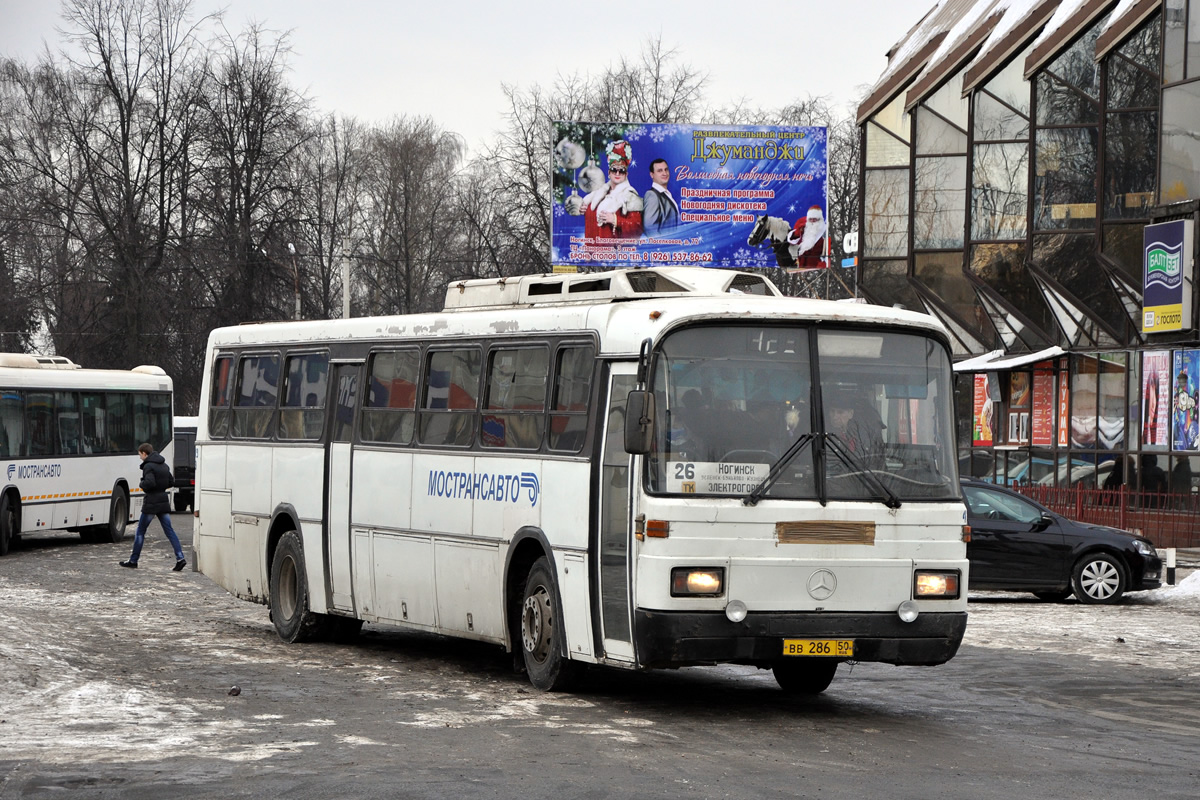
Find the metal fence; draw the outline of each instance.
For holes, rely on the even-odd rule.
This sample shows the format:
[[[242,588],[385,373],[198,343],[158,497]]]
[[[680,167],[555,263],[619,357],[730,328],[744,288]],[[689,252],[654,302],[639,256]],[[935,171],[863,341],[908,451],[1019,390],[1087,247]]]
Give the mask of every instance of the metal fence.
[[[1032,485],[1012,486],[1012,488],[1058,513],[1079,521],[1116,527],[1137,532],[1148,538],[1159,548],[1171,547],[1182,548],[1200,547],[1200,495],[1193,493],[1186,494],[1148,493],[1131,491],[1124,487],[1119,490],[1074,487],[1070,488],[1058,488]]]

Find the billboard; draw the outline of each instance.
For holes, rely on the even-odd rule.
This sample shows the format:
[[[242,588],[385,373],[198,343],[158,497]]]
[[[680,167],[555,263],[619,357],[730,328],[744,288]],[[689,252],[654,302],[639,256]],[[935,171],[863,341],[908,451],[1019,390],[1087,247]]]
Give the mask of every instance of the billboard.
[[[739,268],[755,267],[818,268],[828,267],[827,132],[824,127],[774,126],[718,126],[683,124],[554,122],[551,263],[560,268],[682,265]]]
[[[1143,450],[1165,451],[1167,447],[1168,430],[1171,351],[1162,351],[1146,351],[1142,352],[1141,401],[1141,444]]]
[[[1142,327],[1143,333],[1190,330],[1192,326],[1193,220],[1176,220],[1145,226],[1143,260],[1144,274],[1143,321]]]
[[[1200,450],[1200,423],[1198,403],[1200,399],[1200,350],[1175,350],[1172,373],[1174,378],[1171,400],[1172,417],[1171,428],[1173,449],[1193,451]]]

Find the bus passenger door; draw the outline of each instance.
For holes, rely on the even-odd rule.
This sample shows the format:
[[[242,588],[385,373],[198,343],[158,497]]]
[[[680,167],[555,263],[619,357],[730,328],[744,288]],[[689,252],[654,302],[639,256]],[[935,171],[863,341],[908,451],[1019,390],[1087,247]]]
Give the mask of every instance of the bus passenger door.
[[[325,521],[327,570],[332,608],[347,611],[354,611],[351,584],[351,535],[350,528],[352,477],[352,444],[361,363],[347,364],[336,364],[333,385],[335,400],[331,405],[330,435],[326,455],[326,512]]]
[[[601,622],[605,655],[609,658],[632,661],[634,656],[631,632],[630,551],[631,527],[630,487],[632,458],[624,449],[624,430],[627,396],[636,386],[635,366],[631,364],[615,364],[613,368],[607,398],[601,468],[599,472],[600,485],[594,495],[598,501]]]

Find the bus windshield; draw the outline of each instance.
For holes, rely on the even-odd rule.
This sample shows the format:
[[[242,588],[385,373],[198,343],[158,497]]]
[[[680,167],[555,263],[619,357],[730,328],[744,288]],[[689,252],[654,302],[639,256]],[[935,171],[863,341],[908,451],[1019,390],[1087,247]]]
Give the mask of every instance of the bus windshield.
[[[646,460],[648,488],[652,493],[776,499],[881,501],[891,505],[914,500],[955,500],[959,495],[953,436],[950,356],[943,345],[932,336],[893,330],[776,325],[706,325],[680,329],[665,338],[654,360],[655,448]]]

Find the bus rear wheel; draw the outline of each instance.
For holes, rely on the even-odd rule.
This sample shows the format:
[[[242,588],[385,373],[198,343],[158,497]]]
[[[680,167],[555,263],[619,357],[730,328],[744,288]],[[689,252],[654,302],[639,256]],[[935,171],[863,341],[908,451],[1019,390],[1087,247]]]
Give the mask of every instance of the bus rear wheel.
[[[817,695],[824,691],[832,682],[839,662],[835,659],[802,657],[793,657],[776,661],[773,666],[774,677],[785,693],[793,695]]]
[[[281,537],[271,565],[269,606],[271,618],[280,638],[289,643],[308,641],[318,638],[323,629],[324,616],[309,611],[309,597],[302,544],[298,532],[288,531]]]
[[[16,506],[10,499],[9,493],[0,495],[0,556],[7,555],[16,536],[18,527]]]
[[[557,587],[548,559],[543,556],[534,562],[525,582],[520,611],[520,630],[524,662],[531,684],[540,691],[562,691],[570,686],[577,674],[578,665],[571,663],[564,655],[564,630],[557,613],[560,605]]]
[[[108,523],[105,529],[108,541],[112,543],[119,543],[124,539],[129,517],[129,511],[128,500],[123,489],[117,487],[113,493],[110,505],[110,515]]]

